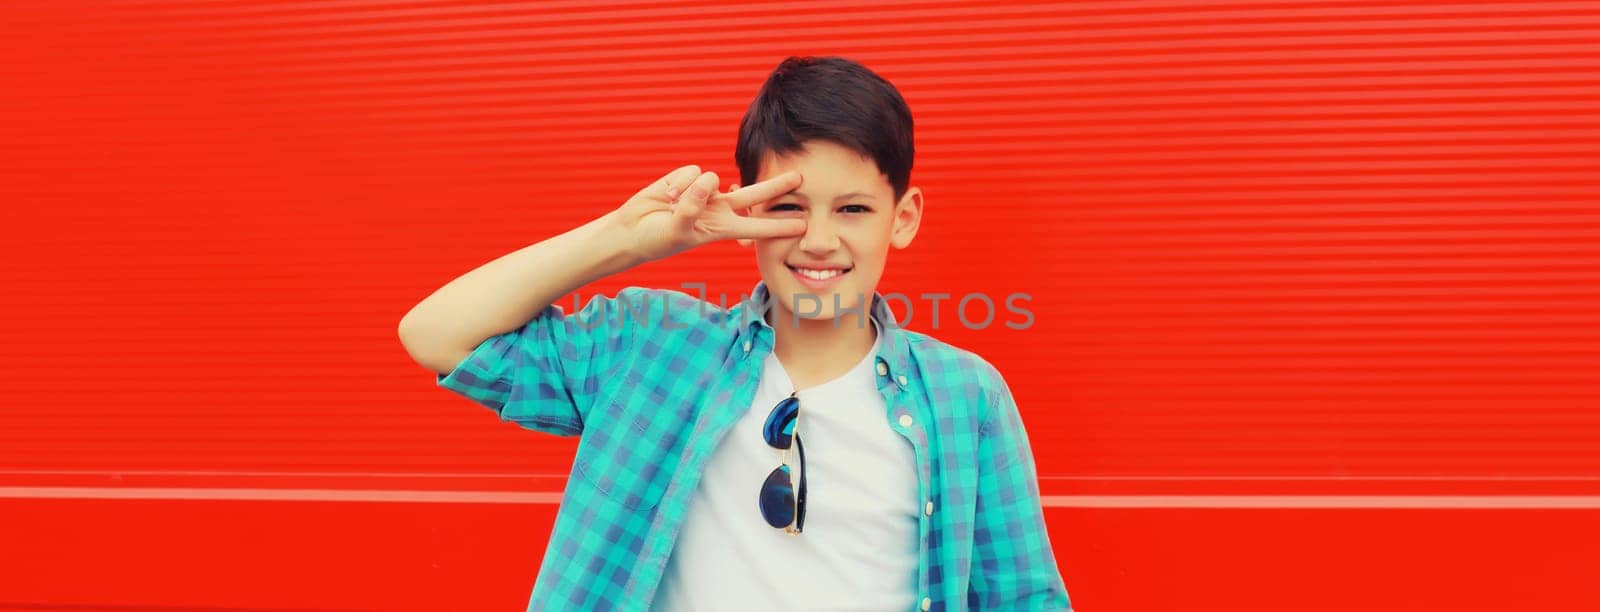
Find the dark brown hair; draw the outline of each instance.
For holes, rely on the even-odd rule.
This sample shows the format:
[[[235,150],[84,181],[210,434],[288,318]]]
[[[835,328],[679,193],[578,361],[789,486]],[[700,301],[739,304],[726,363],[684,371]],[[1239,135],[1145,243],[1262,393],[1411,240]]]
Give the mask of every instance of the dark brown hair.
[[[885,79],[859,63],[841,57],[790,57],[781,62],[770,74],[742,119],[734,158],[740,173],[740,184],[748,185],[757,182],[761,162],[766,154],[785,155],[800,150],[805,142],[814,139],[828,140],[858,152],[874,161],[893,189],[896,203],[907,192],[914,154],[913,123],[909,108],[896,88]]]

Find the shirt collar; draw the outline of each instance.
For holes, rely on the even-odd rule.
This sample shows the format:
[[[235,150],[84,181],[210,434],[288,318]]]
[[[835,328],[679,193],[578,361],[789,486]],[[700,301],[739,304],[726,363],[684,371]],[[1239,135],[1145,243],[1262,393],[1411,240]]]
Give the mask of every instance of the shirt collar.
[[[910,365],[909,345],[905,330],[900,329],[882,294],[875,291],[869,311],[869,317],[877,326],[879,333],[878,351],[873,368],[879,387],[905,387],[912,383],[913,374]],[[764,335],[771,341],[774,331],[764,317],[755,315],[760,311],[759,306],[770,299],[770,293],[763,280],[756,283],[749,293],[749,301],[740,303],[732,314],[738,323],[738,342],[743,343],[755,343]]]

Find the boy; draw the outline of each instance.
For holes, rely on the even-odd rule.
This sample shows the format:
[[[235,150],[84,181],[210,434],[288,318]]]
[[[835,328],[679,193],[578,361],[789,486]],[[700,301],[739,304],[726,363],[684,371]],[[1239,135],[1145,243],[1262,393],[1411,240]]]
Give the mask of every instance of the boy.
[[[582,436],[529,610],[1066,610],[1071,607],[1046,534],[1029,442],[1005,380],[986,360],[922,334],[899,329],[877,289],[890,246],[906,249],[917,232],[924,198],[909,182],[913,153],[911,115],[896,88],[849,59],[788,58],[773,71],[743,118],[735,157],[744,186],[719,194],[719,177],[692,165],[678,168],[595,221],[490,262],[449,283],[412,309],[400,323],[400,336],[412,358],[438,373],[437,384],[498,411],[500,417],[536,431]],[[723,238],[754,249],[761,278],[748,300],[728,309],[677,292],[629,287],[569,315],[551,302],[596,279]]]

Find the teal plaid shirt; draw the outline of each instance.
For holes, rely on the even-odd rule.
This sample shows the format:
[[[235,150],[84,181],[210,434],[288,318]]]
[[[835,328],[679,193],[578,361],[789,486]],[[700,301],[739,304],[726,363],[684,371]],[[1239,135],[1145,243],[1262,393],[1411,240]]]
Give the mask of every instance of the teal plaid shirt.
[[[582,435],[528,610],[647,610],[702,473],[722,437],[751,405],[765,358],[773,351],[774,334],[761,312],[770,298],[763,281],[757,283],[748,299],[728,308],[676,291],[627,287],[614,298],[598,295],[573,315],[552,304],[521,328],[486,339],[448,375],[438,375],[437,384],[496,411],[501,418],[528,429],[566,436]],[[913,331],[897,328],[881,294],[875,294],[870,313],[883,330],[875,367],[890,426],[912,443],[916,458],[919,497],[931,511],[921,514],[916,610],[1070,610],[1069,599],[1048,539],[1029,440],[1011,393],[999,371],[977,355]]]

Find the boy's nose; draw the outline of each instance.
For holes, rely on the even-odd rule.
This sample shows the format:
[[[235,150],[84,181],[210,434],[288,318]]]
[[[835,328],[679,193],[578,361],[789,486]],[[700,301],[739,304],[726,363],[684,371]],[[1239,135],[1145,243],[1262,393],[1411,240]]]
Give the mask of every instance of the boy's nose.
[[[839,241],[837,235],[826,220],[808,220],[806,231],[801,240],[799,246],[801,250],[811,253],[826,253],[836,250],[839,246]]]

